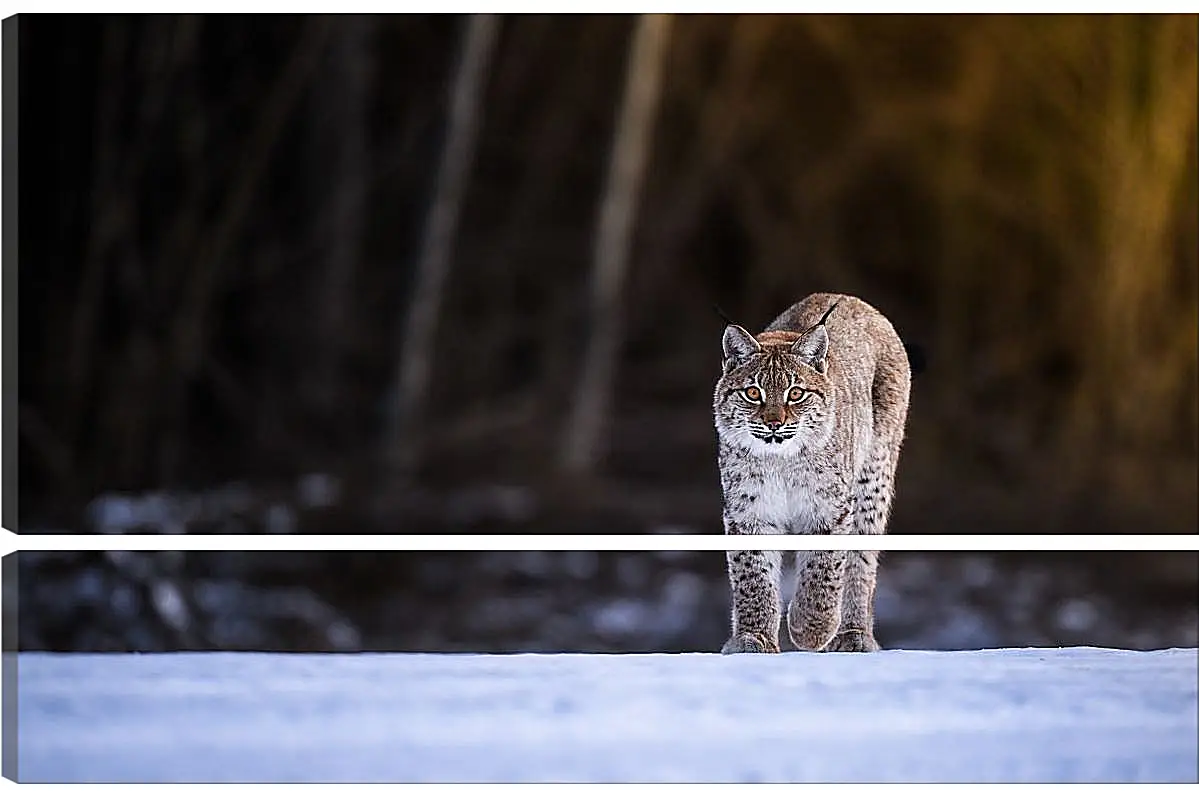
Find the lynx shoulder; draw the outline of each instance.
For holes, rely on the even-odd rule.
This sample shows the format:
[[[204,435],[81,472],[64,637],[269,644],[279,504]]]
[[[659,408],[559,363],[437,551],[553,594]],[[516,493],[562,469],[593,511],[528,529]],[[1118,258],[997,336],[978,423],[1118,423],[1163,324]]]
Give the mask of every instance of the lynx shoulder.
[[[891,323],[877,310],[856,296],[820,293],[794,304],[756,336],[731,323],[722,335],[723,369],[714,391],[713,406],[723,498],[723,522],[727,534],[883,534],[889,519],[897,466],[908,413],[911,371],[905,347]],[[787,628],[795,646],[805,650],[877,651],[873,627],[878,551],[796,553],[796,587],[786,612]],[[726,556],[732,595],[732,633],[722,652],[777,652],[782,605],[781,587],[782,553],[775,551],[729,551]]]

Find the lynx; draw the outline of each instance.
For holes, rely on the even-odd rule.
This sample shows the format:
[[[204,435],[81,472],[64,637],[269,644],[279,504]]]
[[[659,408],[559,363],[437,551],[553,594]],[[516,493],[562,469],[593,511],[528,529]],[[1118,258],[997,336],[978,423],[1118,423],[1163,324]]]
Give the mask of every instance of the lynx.
[[[911,371],[905,347],[887,318],[865,302],[850,295],[812,294],[784,312],[756,337],[731,322],[723,334],[723,370],[714,392],[714,412],[723,500],[723,520],[726,534],[883,534],[890,515],[896,469],[908,411]],[[797,650],[871,652],[880,649],[873,631],[878,552],[811,551],[795,553],[796,588],[786,614],[787,630]],[[782,551],[729,551],[726,555],[732,600],[731,635],[721,653],[779,652]]]

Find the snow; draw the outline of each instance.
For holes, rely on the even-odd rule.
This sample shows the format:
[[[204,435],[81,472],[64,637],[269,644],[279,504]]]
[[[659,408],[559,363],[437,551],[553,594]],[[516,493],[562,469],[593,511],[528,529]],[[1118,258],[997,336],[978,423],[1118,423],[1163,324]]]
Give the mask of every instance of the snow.
[[[425,782],[658,781],[1193,782],[1199,779],[1199,650],[1177,649],[1146,652],[1081,648],[941,652],[895,650],[872,654],[682,655],[543,655],[207,653],[122,655],[21,653],[18,658],[18,779],[23,782],[111,781],[130,782]]]

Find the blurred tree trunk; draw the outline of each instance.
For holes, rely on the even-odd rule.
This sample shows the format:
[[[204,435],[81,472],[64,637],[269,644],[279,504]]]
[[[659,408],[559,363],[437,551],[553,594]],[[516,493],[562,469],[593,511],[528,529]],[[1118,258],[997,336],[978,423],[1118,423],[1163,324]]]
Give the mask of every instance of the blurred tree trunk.
[[[314,227],[321,239],[322,267],[316,271],[314,285],[315,318],[311,400],[322,421],[334,413],[341,388],[341,361],[349,336],[349,305],[360,257],[368,174],[371,164],[367,126],[372,64],[372,35],[376,22],[370,15],[352,14],[332,18],[328,69],[321,78],[314,106],[318,129],[314,138],[312,156],[317,185],[329,186],[328,198],[318,206]]]
[[[279,143],[288,130],[287,125],[321,62],[327,45],[327,30],[313,19],[302,22],[296,43],[273,81],[243,142],[240,157],[228,171],[232,178],[218,202],[213,216],[205,225],[197,247],[184,271],[177,312],[173,314],[163,362],[161,400],[162,427],[158,440],[158,481],[169,484],[174,481],[188,449],[187,420],[192,384],[199,375],[220,317],[217,299],[230,271],[242,236],[257,212],[255,207]]]
[[[102,394],[102,376],[97,376],[97,366],[102,360],[95,356],[101,340],[98,334],[103,298],[112,279],[110,263],[128,254],[113,255],[128,245],[128,229],[134,215],[129,186],[116,180],[126,153],[121,133],[122,109],[130,80],[126,78],[124,64],[132,37],[131,24],[124,18],[108,17],[101,24],[101,41],[96,69],[98,75],[92,138],[93,142],[92,172],[88,186],[87,215],[91,223],[87,228],[82,275],[75,293],[64,368],[65,386],[62,395],[64,440],[71,446],[79,447],[86,434],[88,401]],[[129,437],[116,452],[118,460],[126,460],[139,451],[140,442]],[[123,464],[109,467],[123,478]]]
[[[1106,191],[1100,192],[1100,263],[1092,281],[1096,319],[1086,334],[1090,361],[1074,418],[1094,427],[1088,434],[1135,443],[1158,445],[1177,442],[1177,417],[1171,413],[1174,399],[1194,391],[1183,384],[1190,376],[1179,365],[1195,359],[1195,297],[1179,297],[1173,277],[1179,268],[1177,246],[1179,207],[1187,201],[1188,187],[1195,179],[1188,156],[1195,146],[1197,73],[1195,19],[1189,15],[1102,20],[1102,39],[1108,61],[1106,111],[1100,118],[1100,172]],[[1099,398],[1098,418],[1090,412]]]
[[[403,475],[409,474],[417,465],[422,440],[419,432],[431,370],[437,323],[451,262],[453,243],[473,161],[484,94],[484,85],[498,36],[500,19],[497,15],[475,14],[469,17],[458,65],[451,87],[451,105],[444,148],[416,268],[415,283],[410,293],[409,307],[399,334],[400,361],[389,401],[389,428],[385,443],[387,460],[394,472]]]
[[[624,98],[615,134],[594,242],[594,263],[591,279],[591,300],[589,335],[561,453],[561,465],[571,472],[592,472],[599,455],[598,439],[609,409],[621,340],[621,291],[628,268],[628,258],[640,187],[643,182],[660,94],[662,72],[669,39],[670,15],[644,14],[639,16],[629,57]]]
[[[594,66],[611,40],[610,27],[588,24],[583,32],[569,60],[564,62],[553,76],[538,80],[537,85],[541,88],[542,106],[525,144],[525,152],[537,154],[527,160],[525,175],[518,186],[512,187],[502,234],[489,250],[489,257],[497,274],[514,275],[530,257],[538,257],[542,243],[530,235],[538,226],[554,199],[554,193],[569,181],[569,162],[580,141],[580,129],[585,126],[584,107],[578,99],[593,96],[602,75]],[[527,310],[528,297],[517,280],[503,280],[495,288],[498,322],[488,330],[498,348],[506,347],[538,325],[530,325]],[[548,362],[568,348],[561,337],[533,335],[540,341],[539,362]],[[512,52],[527,54],[520,61],[535,63],[547,53],[515,39],[518,27],[513,24]],[[553,393],[540,386],[530,388],[544,413],[551,413],[556,404]],[[501,383],[505,362],[498,361],[490,366]],[[522,81],[531,81],[526,63],[519,76]],[[562,374],[542,364],[539,368],[542,373]],[[552,314],[542,314],[542,324],[557,316]],[[507,98],[496,97],[496,106],[503,106]],[[539,35],[561,35],[552,29]]]

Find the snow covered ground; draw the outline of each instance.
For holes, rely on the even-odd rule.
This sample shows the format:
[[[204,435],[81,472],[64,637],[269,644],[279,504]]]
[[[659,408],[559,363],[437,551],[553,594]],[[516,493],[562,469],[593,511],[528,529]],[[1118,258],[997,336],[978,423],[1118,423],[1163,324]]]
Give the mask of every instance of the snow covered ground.
[[[127,655],[59,655],[26,653],[19,656],[19,780],[155,782],[670,781],[1170,782],[1199,780],[1199,650],[1181,649],[1147,652],[1071,648],[944,652],[888,651],[875,654],[685,655],[185,654]]]

